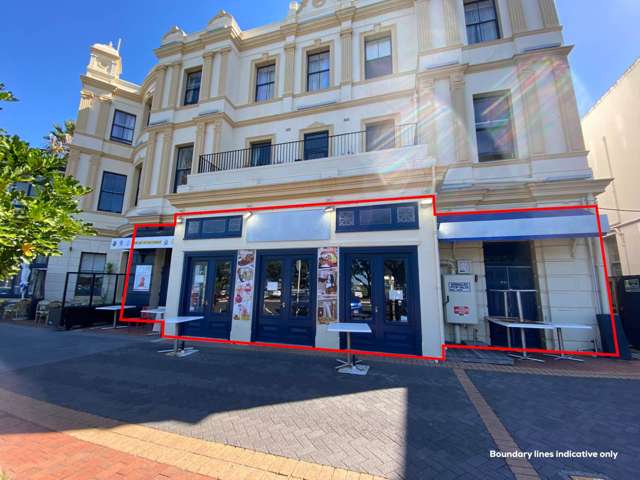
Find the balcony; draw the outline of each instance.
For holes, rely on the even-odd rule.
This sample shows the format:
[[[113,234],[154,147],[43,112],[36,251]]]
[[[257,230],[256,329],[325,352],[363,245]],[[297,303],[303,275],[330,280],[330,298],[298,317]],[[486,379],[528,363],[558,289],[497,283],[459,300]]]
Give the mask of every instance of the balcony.
[[[247,148],[203,155],[199,157],[198,173],[203,174],[257,167],[292,164],[298,162],[335,157],[353,156],[361,154],[417,145],[417,133],[416,124],[404,124],[396,127],[382,128],[374,128],[367,130],[334,135],[330,135],[326,132],[307,133],[304,140],[273,144],[269,142],[254,143],[251,147]]]

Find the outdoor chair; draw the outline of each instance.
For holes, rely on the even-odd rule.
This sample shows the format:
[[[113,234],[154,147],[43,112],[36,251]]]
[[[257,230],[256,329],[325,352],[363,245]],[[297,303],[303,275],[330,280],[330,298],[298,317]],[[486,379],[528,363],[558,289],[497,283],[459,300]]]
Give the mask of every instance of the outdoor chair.
[[[5,320],[10,320],[14,321],[27,319],[30,305],[31,301],[28,299],[21,299],[16,302],[9,305],[4,309],[3,318]]]

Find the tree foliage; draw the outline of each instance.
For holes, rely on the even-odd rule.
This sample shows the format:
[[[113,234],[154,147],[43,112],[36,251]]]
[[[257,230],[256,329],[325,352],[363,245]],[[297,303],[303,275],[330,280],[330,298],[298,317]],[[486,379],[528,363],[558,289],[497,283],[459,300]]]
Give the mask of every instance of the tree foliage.
[[[90,192],[90,188],[83,186],[74,178],[64,174],[67,159],[69,138],[66,131],[54,126],[52,139],[47,148],[34,148],[15,135],[9,135],[0,129],[0,279],[4,279],[16,274],[22,262],[30,262],[38,255],[60,255],[59,243],[69,241],[79,235],[93,234],[91,226],[79,218],[78,198]],[[64,136],[58,137],[54,132],[60,133]]]
[[[17,98],[11,93],[13,92],[7,91],[5,89],[5,85],[2,83],[0,83],[0,101],[11,101],[9,102],[17,101]],[[2,107],[0,107],[0,110],[2,110]]]

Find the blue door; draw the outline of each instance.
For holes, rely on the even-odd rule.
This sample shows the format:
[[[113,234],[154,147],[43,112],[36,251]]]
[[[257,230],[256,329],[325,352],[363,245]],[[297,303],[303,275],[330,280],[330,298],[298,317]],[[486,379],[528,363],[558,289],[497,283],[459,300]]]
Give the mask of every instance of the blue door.
[[[363,322],[370,326],[373,334],[352,334],[352,345],[354,349],[394,353],[421,354],[421,344],[417,252],[415,247],[397,247],[393,248],[363,248],[341,249],[340,269],[341,273],[341,322]],[[342,338],[342,348],[346,347]]]
[[[187,336],[228,339],[230,338],[232,308],[232,297],[236,254],[234,252],[187,255],[185,259],[185,277],[183,299],[181,313],[188,316],[203,316],[203,320],[182,324],[181,334]]]
[[[263,342],[305,345],[315,345],[315,310],[317,254],[315,250],[293,251],[268,251],[258,252],[257,263],[256,303],[254,329],[254,340]]]

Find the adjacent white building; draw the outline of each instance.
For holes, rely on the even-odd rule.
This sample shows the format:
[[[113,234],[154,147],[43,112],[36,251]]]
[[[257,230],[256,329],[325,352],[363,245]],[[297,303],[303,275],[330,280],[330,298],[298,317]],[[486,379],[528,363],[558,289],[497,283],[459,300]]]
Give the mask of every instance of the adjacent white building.
[[[84,216],[98,227],[98,237],[74,240],[62,257],[49,259],[46,296],[61,297],[68,272],[77,272],[67,284],[65,302],[86,298],[93,273],[124,271],[127,245],[135,223],[172,223],[174,214],[188,212],[174,228],[147,229],[146,246],[137,243],[128,302],[139,306],[165,304],[170,314],[199,314],[205,318],[182,331],[192,336],[337,347],[341,339],[326,328],[333,321],[367,321],[374,334],[357,338],[355,348],[440,357],[443,342],[506,345],[506,332],[485,320],[489,316],[518,316],[517,294],[525,319],[596,325],[596,314],[606,311],[605,285],[593,213],[589,209],[468,216],[437,216],[425,195],[435,195],[439,213],[592,204],[609,182],[594,179],[589,167],[567,59],[572,47],[565,44],[553,0],[307,0],[291,4],[283,21],[243,32],[232,16],[222,10],[194,33],[171,27],[155,51],[158,62],[139,86],[121,79],[122,59],[113,47],[95,43],[82,84],[80,105],[68,172],[95,190],[83,200]],[[594,349],[594,333],[574,330],[565,333],[567,349]],[[553,336],[534,334],[527,346],[557,347]],[[241,210],[198,215],[198,211]],[[108,287],[94,285],[94,296]]]

